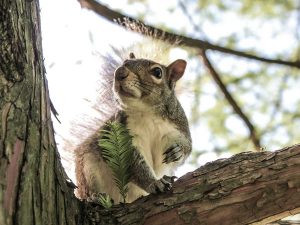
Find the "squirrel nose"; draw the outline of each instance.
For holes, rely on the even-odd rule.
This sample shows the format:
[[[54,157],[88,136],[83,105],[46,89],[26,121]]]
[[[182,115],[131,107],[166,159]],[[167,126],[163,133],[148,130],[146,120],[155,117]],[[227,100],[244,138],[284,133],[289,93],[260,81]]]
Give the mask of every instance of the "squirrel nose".
[[[121,81],[128,77],[128,72],[125,67],[122,66],[118,68],[115,72],[115,78],[119,81]]]

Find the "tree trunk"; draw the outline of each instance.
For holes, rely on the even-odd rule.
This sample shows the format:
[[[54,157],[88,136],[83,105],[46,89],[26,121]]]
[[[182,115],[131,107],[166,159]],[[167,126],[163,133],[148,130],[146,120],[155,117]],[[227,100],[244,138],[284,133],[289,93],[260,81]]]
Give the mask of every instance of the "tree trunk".
[[[0,132],[0,224],[4,225],[63,224],[76,224],[75,216],[78,212],[78,203],[73,195],[73,188],[68,187],[65,175],[60,162],[53,134],[53,129],[50,114],[50,105],[43,61],[38,1],[20,0],[13,1],[7,0],[1,0],[0,5],[0,120],[1,127]]]
[[[0,131],[0,225],[66,224],[70,225],[101,224],[217,224],[246,224],[250,223],[263,224],[300,211],[300,146],[295,146],[273,153],[267,152],[239,154],[229,159],[216,161],[208,164],[191,173],[189,173],[175,182],[174,187],[170,192],[144,197],[130,204],[115,206],[109,210],[105,210],[95,204],[83,204],[76,199],[73,193],[74,186],[67,178],[61,165],[54,138],[52,124],[50,116],[50,103],[44,69],[42,53],[38,1],[13,1],[1,0],[0,5]]]

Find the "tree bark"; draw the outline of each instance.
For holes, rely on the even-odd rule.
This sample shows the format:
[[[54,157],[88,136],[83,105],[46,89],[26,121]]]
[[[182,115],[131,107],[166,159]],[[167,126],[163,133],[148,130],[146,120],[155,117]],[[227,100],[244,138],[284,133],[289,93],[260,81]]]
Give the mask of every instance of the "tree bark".
[[[264,224],[300,211],[300,145],[295,146],[275,152],[242,153],[225,160],[218,160],[187,174],[174,183],[173,189],[166,193],[144,197],[130,204],[115,206],[108,210],[103,209],[99,206],[78,201],[73,194],[74,187],[65,174],[60,161],[55,142],[50,114],[50,102],[43,64],[38,1],[11,1],[1,0],[0,5],[0,154],[0,224],[4,225],[77,224],[197,224]]]
[[[184,224],[202,224],[213,225],[220,224],[224,225],[245,224],[265,224],[300,212],[300,145],[296,145],[276,152],[242,153],[234,156],[228,159],[222,159],[209,163],[193,172],[187,174],[178,180],[170,192],[157,195],[153,195],[142,198],[133,203],[122,207],[120,206],[112,209],[110,213],[92,207],[87,209],[92,218],[100,218],[96,224],[116,224],[116,220],[121,224],[141,224],[141,220],[144,224],[158,225],[169,224],[175,225]]]
[[[68,186],[65,175],[60,162],[53,134],[53,129],[50,114],[50,104],[43,62],[38,1],[18,0],[14,1],[6,0],[0,0],[0,7],[0,122],[1,126],[0,131],[0,224],[4,225],[65,224],[76,224],[76,216],[79,206],[73,194],[73,188]]]

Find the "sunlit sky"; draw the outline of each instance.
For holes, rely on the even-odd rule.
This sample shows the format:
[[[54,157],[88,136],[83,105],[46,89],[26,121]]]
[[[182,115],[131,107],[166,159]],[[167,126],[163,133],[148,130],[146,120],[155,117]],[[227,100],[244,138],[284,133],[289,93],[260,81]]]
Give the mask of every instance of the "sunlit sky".
[[[67,138],[70,127],[70,121],[80,118],[81,114],[89,110],[85,98],[92,99],[96,92],[96,82],[101,66],[97,52],[104,54],[110,51],[110,46],[119,47],[129,46],[141,38],[137,34],[132,34],[96,15],[92,12],[81,8],[76,0],[40,0],[43,43],[43,49],[51,98],[59,114],[60,124],[53,118],[59,146],[61,148],[61,136]],[[125,1],[109,1],[110,7],[125,10],[127,14],[135,16],[140,12],[156,12],[155,16],[147,18],[149,23],[156,24],[162,23],[179,32],[183,28],[188,34],[201,37],[201,32],[195,34],[192,26],[188,26],[189,22],[180,12],[174,14],[167,11],[168,5],[175,5],[176,1],[164,1],[163,5],[161,1],[155,0],[150,8],[146,8],[141,4],[136,3],[132,6],[127,6]],[[275,40],[271,38],[272,33],[269,27],[259,27],[262,38],[260,42],[254,44],[254,40],[250,38],[244,38],[240,48],[245,49],[249,46],[255,45],[257,49],[264,50],[266,57],[270,51],[273,55],[280,52],[289,47],[293,38],[286,33],[278,36]],[[208,23],[203,22],[202,27],[211,41],[220,41],[233,31],[237,31],[244,22],[229,13],[224,19],[222,25],[213,27]],[[192,130],[192,137],[195,145],[200,149],[212,149],[213,145],[209,141],[206,126],[195,126]],[[217,66],[226,72],[232,71],[233,66],[236,70],[245,70],[246,62],[241,60],[238,65],[232,65],[231,56],[224,60]],[[200,156],[196,163],[200,164],[216,159],[217,155],[213,152],[209,152]],[[183,93],[180,97],[186,112],[189,116],[190,93]],[[238,132],[247,132],[241,122],[232,116],[233,124]],[[187,59],[187,52],[178,49],[171,57],[172,59],[179,58]],[[197,167],[188,164],[177,171],[177,177]],[[213,100],[208,96],[202,105],[203,109],[211,107]],[[217,91],[214,86],[207,86],[203,92],[212,93]],[[188,61],[187,72],[192,71],[197,64]],[[260,25],[254,21],[250,26],[258,27]],[[231,154],[227,153],[218,157],[227,157]],[[257,66],[253,63],[247,62],[248,66]],[[295,21],[289,19],[286,23],[294,23]],[[73,174],[69,171],[69,176],[74,180]],[[154,8],[159,4],[159,10]],[[186,74],[184,79],[189,79]],[[62,156],[65,154],[60,149]]]

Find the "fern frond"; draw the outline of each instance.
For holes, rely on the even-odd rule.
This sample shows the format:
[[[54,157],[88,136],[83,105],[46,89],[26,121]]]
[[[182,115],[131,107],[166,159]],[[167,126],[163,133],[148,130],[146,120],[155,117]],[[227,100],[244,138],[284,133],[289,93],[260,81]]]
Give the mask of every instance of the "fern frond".
[[[101,131],[99,142],[99,145],[102,149],[102,155],[106,162],[113,172],[114,180],[123,198],[124,203],[128,192],[128,184],[131,176],[129,171],[131,164],[133,156],[132,136],[130,135],[128,129],[122,124],[114,121],[107,123],[107,129]]]
[[[98,200],[101,205],[105,208],[108,209],[112,207],[113,203],[113,202],[109,195],[102,195],[102,194],[98,196]]]

